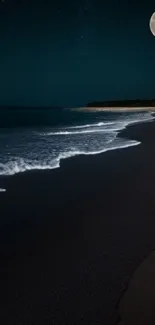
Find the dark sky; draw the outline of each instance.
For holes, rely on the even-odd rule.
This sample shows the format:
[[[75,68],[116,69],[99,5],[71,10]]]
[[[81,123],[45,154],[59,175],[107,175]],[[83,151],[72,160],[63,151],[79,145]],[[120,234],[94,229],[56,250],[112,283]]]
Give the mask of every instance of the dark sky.
[[[149,30],[149,18],[155,10],[155,1],[125,0],[44,0],[40,1],[26,0],[2,0],[0,6],[0,105],[51,106],[74,106],[83,105],[90,101],[99,100],[146,98],[155,97],[155,38]]]

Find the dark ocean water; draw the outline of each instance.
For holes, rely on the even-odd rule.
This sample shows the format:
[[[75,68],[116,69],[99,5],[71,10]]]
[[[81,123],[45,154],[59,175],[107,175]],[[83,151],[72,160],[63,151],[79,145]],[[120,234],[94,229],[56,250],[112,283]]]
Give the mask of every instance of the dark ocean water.
[[[120,130],[124,129],[129,124],[139,123],[155,119],[152,114],[148,112],[134,113],[108,113],[102,112],[94,113],[78,112],[71,109],[66,109],[58,108],[54,109],[36,108],[5,108],[0,110],[0,175],[11,175],[33,169],[51,169],[60,167],[60,160],[69,157],[81,154],[95,154],[119,148],[127,147],[140,144],[135,140],[130,140],[122,139],[119,135]]]

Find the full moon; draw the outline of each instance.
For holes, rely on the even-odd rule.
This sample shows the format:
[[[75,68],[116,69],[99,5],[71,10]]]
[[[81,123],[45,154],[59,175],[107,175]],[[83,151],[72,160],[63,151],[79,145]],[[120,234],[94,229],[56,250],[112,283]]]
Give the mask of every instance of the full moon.
[[[154,12],[151,17],[150,20],[149,24],[150,28],[151,31],[154,36],[155,36],[155,12]]]

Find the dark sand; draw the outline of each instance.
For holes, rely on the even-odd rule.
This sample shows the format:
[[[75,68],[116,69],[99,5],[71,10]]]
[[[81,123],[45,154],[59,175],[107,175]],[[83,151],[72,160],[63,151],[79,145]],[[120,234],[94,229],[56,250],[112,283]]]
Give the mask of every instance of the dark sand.
[[[67,325],[92,324],[112,325],[118,321],[117,307],[123,320],[123,311],[129,309],[126,304],[122,307],[127,286],[136,269],[155,247],[155,121],[129,127],[122,132],[122,136],[142,141],[141,145],[120,150],[116,150],[94,156],[81,156],[61,161],[61,168],[50,171],[39,171],[23,173],[8,177],[0,177],[0,187],[8,190],[0,194],[0,325],[31,325],[58,324]],[[143,309],[143,314],[147,314],[148,307],[146,299]],[[149,278],[144,275],[146,284]],[[134,323],[138,325],[143,323]]]
[[[119,313],[121,320],[119,323],[121,325],[135,325],[139,324],[141,325],[150,324],[155,325],[155,252],[152,252],[150,256],[146,259],[140,265],[135,272],[129,284],[128,290],[125,293],[119,305]]]

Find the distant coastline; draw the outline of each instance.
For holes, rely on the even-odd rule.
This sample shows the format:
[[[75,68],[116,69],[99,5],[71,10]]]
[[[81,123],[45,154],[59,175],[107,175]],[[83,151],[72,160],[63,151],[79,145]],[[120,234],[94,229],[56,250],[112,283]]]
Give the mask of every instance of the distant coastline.
[[[134,99],[136,100],[124,100],[106,101],[102,101],[104,102],[97,101],[91,102],[87,104],[87,107],[120,107],[145,107],[149,106],[152,107],[154,106],[155,108],[155,99],[142,99],[144,100],[138,99]]]
[[[88,103],[85,107],[77,108],[75,109],[78,110],[88,112],[104,111],[119,112],[124,111],[128,112],[135,111],[146,111],[150,110],[151,111],[155,111],[155,99],[147,100],[148,99],[144,100],[136,99],[134,100],[124,100],[108,101],[104,101],[102,102],[96,101]]]

